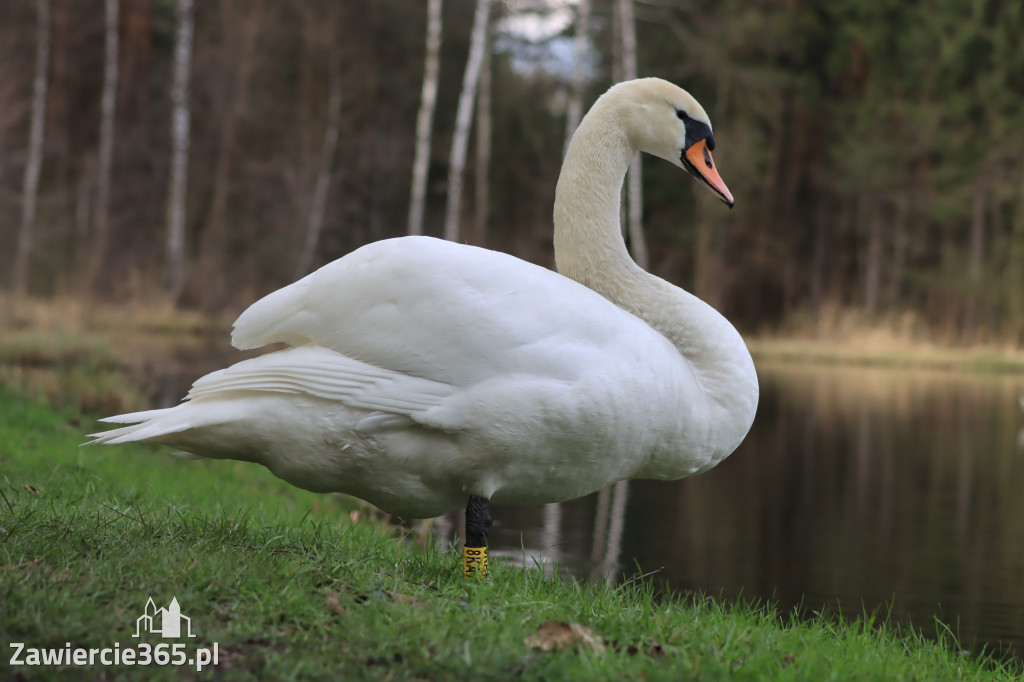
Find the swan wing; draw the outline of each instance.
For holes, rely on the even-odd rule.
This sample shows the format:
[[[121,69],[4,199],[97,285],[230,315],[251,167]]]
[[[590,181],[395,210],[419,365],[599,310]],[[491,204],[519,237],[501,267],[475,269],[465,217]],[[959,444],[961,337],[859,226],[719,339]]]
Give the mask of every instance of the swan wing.
[[[609,360],[611,345],[633,344],[659,335],[646,324],[585,287],[554,272],[498,252],[426,237],[407,237],[372,243],[257,301],[237,319],[231,340],[237,348],[248,349],[276,342],[319,345],[370,366],[457,387],[467,387],[491,379],[523,374],[570,380],[586,368]]]
[[[305,345],[246,360],[198,379],[187,396],[188,400],[220,399],[231,393],[271,392],[281,394],[304,394],[369,412],[356,425],[357,430],[367,433],[417,424],[447,431],[458,430],[460,424],[435,418],[445,399],[455,391],[450,385],[385,369],[352,359],[322,346]]]

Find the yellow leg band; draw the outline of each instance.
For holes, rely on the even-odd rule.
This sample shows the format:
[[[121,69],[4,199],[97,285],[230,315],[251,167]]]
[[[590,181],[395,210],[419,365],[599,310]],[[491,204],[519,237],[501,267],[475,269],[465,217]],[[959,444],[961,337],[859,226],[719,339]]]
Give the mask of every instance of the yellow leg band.
[[[463,574],[464,578],[469,578],[475,573],[482,577],[486,577],[488,570],[487,547],[464,547],[463,556]]]

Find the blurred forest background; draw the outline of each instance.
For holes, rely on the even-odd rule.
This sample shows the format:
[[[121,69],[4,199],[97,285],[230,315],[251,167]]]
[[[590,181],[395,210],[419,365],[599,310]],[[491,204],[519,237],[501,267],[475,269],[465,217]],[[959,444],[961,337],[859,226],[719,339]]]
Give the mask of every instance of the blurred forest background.
[[[422,232],[503,250],[551,267],[551,213],[556,177],[578,97],[585,108],[613,82],[635,72],[667,79],[689,89],[706,108],[716,129],[716,163],[738,202],[731,212],[674,166],[649,159],[643,166],[642,214],[630,217],[644,235],[651,270],[710,301],[746,331],[811,330],[849,309],[869,320],[898,319],[931,338],[953,343],[1022,343],[1024,324],[1024,4],[1016,0],[588,0],[493,0],[473,89],[465,87],[474,26],[485,0],[148,0],[5,0],[0,6],[0,284],[19,295],[68,295],[115,301],[168,300],[179,306],[213,312],[234,309],[369,241],[409,233],[418,119],[428,139]],[[422,115],[430,8],[441,7],[436,102],[432,117]],[[458,119],[472,127],[460,143]]]

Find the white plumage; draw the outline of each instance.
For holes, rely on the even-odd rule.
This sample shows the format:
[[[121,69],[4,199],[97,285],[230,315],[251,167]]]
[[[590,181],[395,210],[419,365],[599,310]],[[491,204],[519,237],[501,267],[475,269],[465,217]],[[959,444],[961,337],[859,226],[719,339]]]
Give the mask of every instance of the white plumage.
[[[695,297],[639,269],[627,256],[618,229],[618,195],[625,169],[636,147],[682,165],[687,131],[681,111],[710,130],[706,114],[686,92],[664,81],[645,79],[615,86],[597,102],[575,135],[560,177],[555,209],[556,255],[562,275],[500,253],[425,237],[406,237],[369,244],[253,304],[235,322],[232,343],[243,350],[283,341],[292,347],[242,362],[198,379],[182,405],[105,419],[131,425],[94,435],[94,444],[146,440],[166,444],[200,456],[257,462],[292,484],[314,491],[339,491],[363,498],[390,512],[411,517],[433,516],[462,507],[470,494],[500,503],[542,503],[575,498],[627,477],[676,478],[708,469],[734,450],[749,429],[757,402],[757,379],[743,341],[727,321]]]

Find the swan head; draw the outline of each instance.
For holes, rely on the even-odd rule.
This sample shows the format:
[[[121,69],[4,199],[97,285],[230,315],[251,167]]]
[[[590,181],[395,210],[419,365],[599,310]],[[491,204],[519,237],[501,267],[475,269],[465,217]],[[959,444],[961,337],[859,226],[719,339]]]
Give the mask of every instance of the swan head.
[[[611,88],[605,96],[615,104],[629,141],[636,149],[664,159],[687,171],[699,180],[731,208],[734,204],[733,196],[718,173],[711,153],[716,146],[709,117],[701,105],[686,91],[673,84],[658,78],[644,78],[621,83]]]

